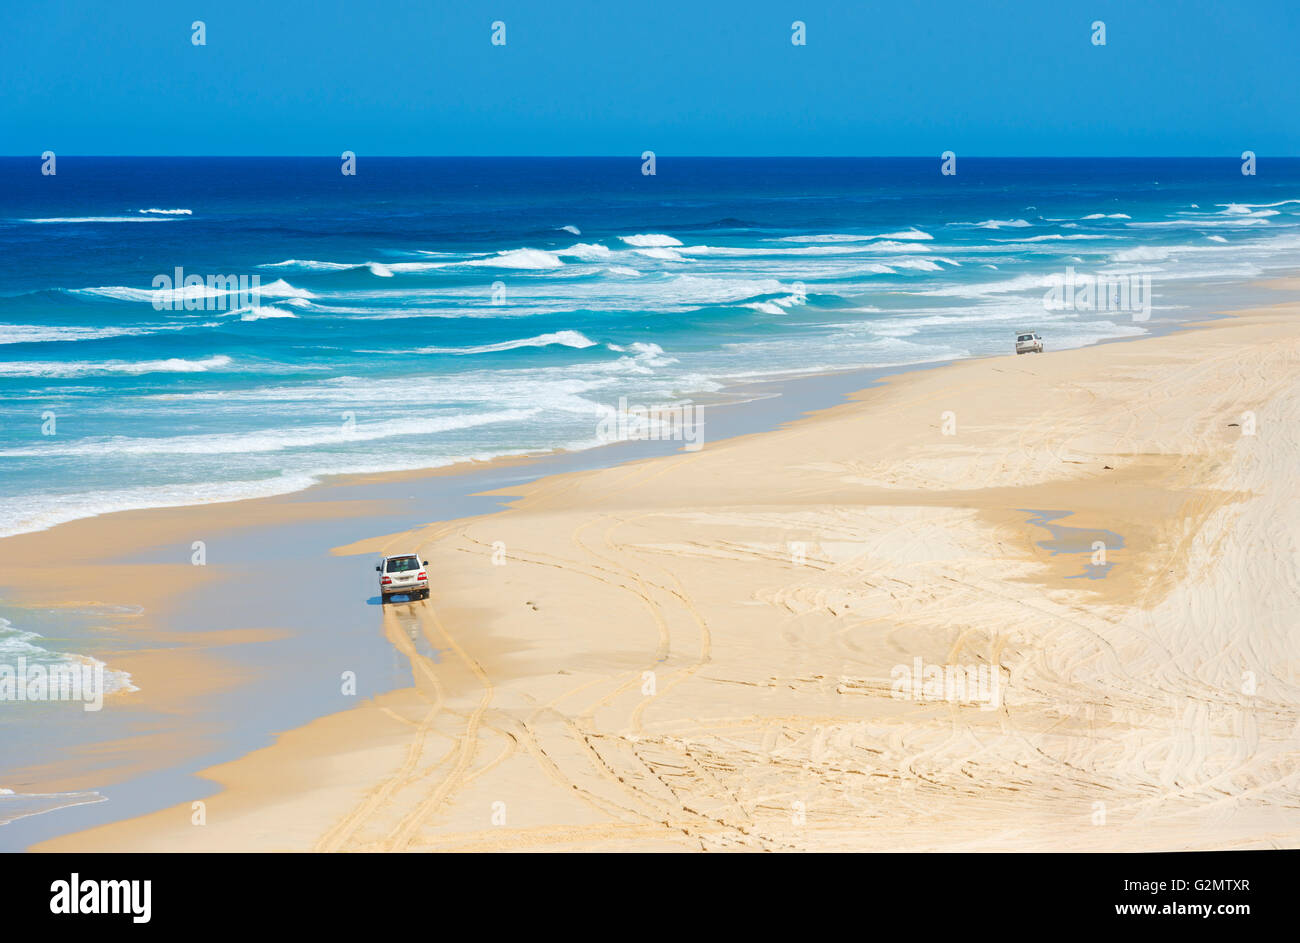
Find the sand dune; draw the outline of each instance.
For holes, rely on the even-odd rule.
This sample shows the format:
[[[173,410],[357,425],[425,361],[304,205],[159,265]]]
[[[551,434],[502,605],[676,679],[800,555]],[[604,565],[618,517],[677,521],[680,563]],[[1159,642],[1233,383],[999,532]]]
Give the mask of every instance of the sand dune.
[[[208,825],[191,827],[189,805],[48,842],[43,849],[468,850],[1113,850],[1297,846],[1300,842],[1300,635],[1298,444],[1300,424],[1300,310],[1282,305],[1163,337],[1029,357],[984,359],[902,376],[782,430],[706,445],[700,452],[541,480],[521,488],[511,510],[338,548],[348,555],[419,546],[437,576],[431,601],[389,606],[383,634],[412,667],[414,686],[284,734],[275,745],[209,772],[226,789],[208,801]],[[919,661],[922,670],[969,671],[972,688],[923,699],[895,696]],[[1064,511],[1053,534],[1035,511]],[[1098,577],[1097,535],[1105,535],[1105,578]]]

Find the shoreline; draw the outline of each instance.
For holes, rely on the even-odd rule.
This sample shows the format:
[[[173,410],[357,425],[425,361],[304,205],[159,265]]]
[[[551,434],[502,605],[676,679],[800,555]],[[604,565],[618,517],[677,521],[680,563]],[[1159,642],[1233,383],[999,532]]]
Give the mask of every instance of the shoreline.
[[[129,674],[139,690],[107,701],[122,721],[110,734],[111,749],[150,755],[133,759],[130,774],[108,778],[75,754],[98,744],[73,744],[75,755],[0,772],[0,785],[22,795],[70,794],[70,804],[51,803],[46,811],[0,824],[0,849],[12,849],[123,817],[111,809],[124,806],[139,814],[159,805],[150,791],[200,795],[212,791],[200,773],[213,764],[244,755],[271,742],[281,729],[292,729],[338,710],[347,703],[317,695],[275,727],[251,721],[249,708],[237,695],[240,688],[265,683],[265,660],[283,664],[309,632],[312,619],[297,617],[294,627],[270,626],[261,611],[229,621],[196,619],[195,608],[226,612],[231,605],[221,588],[238,585],[247,561],[266,555],[265,541],[284,544],[330,520],[338,526],[316,544],[321,566],[337,562],[328,547],[364,539],[374,521],[412,532],[435,522],[502,510],[510,503],[480,495],[548,476],[624,465],[679,451],[679,441],[631,440],[578,451],[561,450],[414,470],[329,476],[303,490],[227,502],[115,511],[0,539],[0,569],[21,578],[0,588],[9,614],[56,610],[107,610],[128,600],[132,625],[116,633],[117,651],[95,648],[90,654]],[[941,362],[799,376],[737,385],[730,392],[750,391],[746,398],[711,407],[709,424],[724,428],[723,439],[777,428],[897,374],[944,366]],[[161,751],[152,741],[135,750],[142,713],[147,724],[185,710],[200,715],[235,713],[220,747],[186,744],[186,736],[176,732]],[[244,567],[189,566],[194,535],[215,548],[212,538],[233,537],[232,554]],[[376,697],[398,691],[410,682],[371,652],[361,672],[380,679],[359,689],[359,697]],[[24,562],[62,558],[78,567],[77,598],[68,599],[60,578]],[[255,593],[256,609],[283,608],[283,602],[262,590]],[[362,598],[374,588],[346,573]],[[143,564],[163,580],[147,580],[138,572]],[[350,632],[339,631],[333,644],[350,643]],[[80,549],[114,546],[108,556]],[[267,642],[284,643],[282,652],[268,653]],[[55,827],[56,813],[77,824]],[[82,633],[78,643],[99,643],[93,634]],[[103,798],[86,802],[81,796],[98,792]],[[365,530],[348,529],[364,519]],[[112,788],[122,778],[125,790]]]
[[[38,530],[29,530],[0,536],[0,549],[5,542],[100,518],[124,514],[261,504],[311,495],[319,490],[367,484],[387,485],[434,476],[468,476],[478,472],[531,465],[568,456],[598,454],[607,448],[639,444],[636,439],[629,442],[612,442],[577,450],[560,447],[541,451],[498,455],[487,459],[468,459],[448,464],[373,472],[343,472],[318,475],[313,483],[295,489],[213,502],[123,508],[60,522]],[[891,375],[919,370],[941,369],[947,365],[1004,356],[992,353],[953,360],[937,360],[739,379],[729,378],[721,390],[700,395],[709,411],[740,409],[756,400],[777,399],[805,387],[814,387],[822,382],[857,377],[863,388]],[[1257,307],[1228,302],[1238,294],[1259,292],[1262,299],[1270,292],[1293,290],[1295,275],[1289,274],[1245,282],[1207,283],[1198,289],[1203,299],[1221,296],[1220,301],[1203,300],[1194,314],[1178,317],[1166,316],[1144,322],[1148,332],[1135,335],[1122,334],[1101,339],[1070,350],[1149,339],[1233,315],[1235,311]],[[835,391],[801,396],[810,411],[833,405],[844,384],[835,384]],[[761,421],[747,425],[755,431],[777,427],[784,419],[765,425]],[[599,464],[615,464],[628,459],[614,457]]]
[[[63,524],[49,530],[10,537],[0,541],[0,559],[6,562],[6,572],[19,572],[26,584],[24,596],[27,604],[41,604],[40,595],[56,593],[56,584],[18,563],[23,559],[45,559],[49,552],[69,553],[68,544],[90,546],[113,539],[116,524],[131,517],[131,525],[142,537],[126,552],[113,557],[114,563],[95,562],[92,558],[75,558],[86,571],[85,593],[98,603],[115,593],[144,594],[143,635],[158,646],[155,650],[109,664],[149,678],[148,699],[160,694],[164,710],[183,712],[193,705],[195,693],[163,678],[175,674],[175,662],[187,652],[192,658],[183,675],[191,684],[211,680],[211,689],[198,691],[201,698],[225,684],[238,685],[251,669],[249,665],[223,649],[257,648],[264,654],[270,642],[293,643],[284,626],[239,623],[245,627],[233,633],[221,625],[199,619],[182,633],[165,624],[181,615],[175,598],[215,592],[219,577],[183,562],[172,562],[166,572],[168,593],[159,588],[145,589],[138,579],[125,583],[132,568],[161,566],[180,547],[189,546],[185,538],[197,533],[218,538],[213,547],[233,531],[278,530],[289,524],[311,532],[323,531],[335,536],[345,530],[354,532],[362,519],[370,536],[334,543],[331,555],[356,570],[356,561],[345,561],[347,555],[370,552],[394,539],[392,535],[411,535],[418,530],[422,543],[437,542],[449,524],[462,525],[487,520],[479,513],[499,520],[503,515],[488,513],[498,510],[507,515],[528,509],[533,496],[555,486],[553,482],[587,480],[621,474],[634,479],[648,464],[664,466],[691,461],[692,456],[675,451],[676,443],[650,443],[666,447],[667,455],[611,457],[610,450],[600,449],[512,459],[475,466],[448,466],[442,469],[369,475],[343,481],[331,480],[291,494],[234,503],[250,513],[252,520],[234,521],[230,504],[189,506],[181,508],[122,512]],[[384,611],[382,631],[393,647],[380,655],[403,656],[408,662],[389,667],[387,676],[367,692],[359,690],[357,709],[313,714],[321,700],[298,715],[311,715],[286,729],[274,746],[223,752],[241,757],[216,769],[204,763],[202,778],[231,786],[230,792],[266,794],[261,806],[237,796],[232,800],[252,808],[264,808],[278,790],[266,785],[267,770],[257,774],[248,772],[264,762],[264,752],[280,750],[279,744],[288,743],[299,755],[311,756],[314,749],[321,754],[314,759],[328,767],[331,750],[322,750],[319,735],[334,736],[340,726],[373,733],[375,718],[359,721],[356,713],[382,715],[393,726],[378,737],[384,757],[371,756],[369,748],[364,749],[370,763],[382,764],[409,747],[402,734],[411,721],[410,715],[428,703],[421,693],[421,683],[470,690],[488,673],[476,657],[464,658],[460,669],[449,667],[462,651],[457,634],[449,632],[444,619],[430,618],[417,612],[402,626],[395,606]],[[764,428],[745,431],[747,419],[735,412],[729,422],[740,430],[715,440],[711,435],[702,455],[734,451],[741,440],[760,441],[779,435],[799,437],[802,429],[822,426],[847,413],[863,411],[874,392],[922,382],[915,379],[959,371],[987,374],[993,364],[1008,362],[1009,358],[991,357],[909,367],[880,368],[874,385],[862,390],[862,373],[828,374],[808,379],[802,394],[783,390],[779,400],[783,414],[796,413],[790,420],[772,419],[770,409],[756,410],[767,417]],[[440,490],[447,507],[459,511],[472,504],[480,509],[391,532],[388,539],[373,536],[385,523],[400,523],[411,518],[411,498],[398,497],[398,492],[425,489],[422,499],[439,481],[450,486]],[[1131,340],[1160,345],[1162,339],[1222,329],[1245,321],[1254,311],[1208,323],[1179,323],[1163,334],[1120,338],[1087,347],[1049,354],[1049,358],[1068,357],[1120,345],[1113,341]],[[1117,605],[1140,590],[1127,576],[1108,574],[1106,585],[1086,587]],[[986,507],[974,509],[982,524],[1006,531],[1031,527],[1026,521],[1020,525],[1007,517],[1006,508],[986,501]],[[1111,480],[1123,479],[1149,500],[1161,506],[1154,491],[1140,483],[1151,468],[1128,469]],[[889,486],[909,500],[908,507],[922,506],[926,487],[900,487],[902,480]],[[1070,526],[1101,527],[1097,512],[1074,507]],[[828,389],[836,389],[851,383],[858,392],[838,405],[824,406]],[[219,658],[230,660],[228,675],[221,679],[207,678],[214,647]],[[352,784],[348,787],[338,786],[329,802],[346,805],[364,785]],[[88,824],[102,824],[103,812],[96,816],[93,806],[83,806],[77,811],[69,810],[68,819],[80,817]],[[509,645],[504,642],[489,666],[497,672],[510,660]],[[100,828],[95,834],[111,834],[120,838],[128,821]],[[614,829],[614,834],[642,834],[653,841],[654,828]],[[79,847],[66,828],[52,846]],[[490,491],[467,491],[487,478],[498,486]],[[365,666],[384,678],[380,658]],[[821,400],[823,406],[804,409],[804,398]],[[403,679],[408,679],[405,685],[385,688],[383,684]],[[276,559],[272,548],[263,551],[264,558]],[[1038,503],[1025,503],[1024,508],[1052,506]],[[592,461],[596,453],[603,453],[607,461]],[[188,760],[193,763],[202,753],[190,753]],[[538,470],[538,466],[558,466],[558,470]],[[226,582],[237,578],[238,573],[226,573]],[[122,695],[124,705],[128,698],[145,699],[136,695]],[[440,676],[440,672],[452,675],[454,683]],[[49,833],[49,829],[35,829],[28,825],[29,831]],[[408,680],[413,677],[418,683],[413,689]],[[26,542],[15,550],[13,541]],[[928,494],[930,502],[943,498]],[[189,773],[178,776],[180,780],[190,779]],[[359,497],[361,490],[370,492],[367,497]],[[1038,500],[1038,496],[1027,492],[1026,497]],[[515,755],[513,749],[500,762]],[[431,665],[448,665],[435,671]],[[726,409],[744,411],[740,405]],[[620,443],[629,452],[639,451]],[[1087,497],[1085,488],[1076,497]],[[82,532],[69,538],[72,529]],[[1042,562],[1051,569],[1051,559]],[[1097,505],[1105,504],[1094,495]],[[13,789],[8,781],[0,784]],[[588,803],[593,809],[601,803]],[[486,714],[486,703],[479,720]]]

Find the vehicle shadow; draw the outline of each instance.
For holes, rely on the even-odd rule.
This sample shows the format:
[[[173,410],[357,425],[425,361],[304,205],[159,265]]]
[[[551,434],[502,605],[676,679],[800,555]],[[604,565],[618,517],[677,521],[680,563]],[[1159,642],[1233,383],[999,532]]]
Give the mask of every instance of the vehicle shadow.
[[[386,600],[378,595],[370,597],[366,601],[366,605],[373,606],[384,606],[394,601],[399,599],[403,602],[412,603],[424,601],[422,596],[418,598],[414,595],[408,594],[395,593],[390,595]]]

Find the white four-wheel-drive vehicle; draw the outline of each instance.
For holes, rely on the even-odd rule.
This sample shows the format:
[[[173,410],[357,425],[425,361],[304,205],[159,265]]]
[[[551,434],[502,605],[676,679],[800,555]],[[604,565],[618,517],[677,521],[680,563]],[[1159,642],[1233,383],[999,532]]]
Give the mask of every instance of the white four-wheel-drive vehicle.
[[[1015,350],[1017,354],[1033,352],[1041,353],[1044,349],[1043,341],[1038,333],[1034,332],[1027,332],[1016,335]]]
[[[427,574],[428,563],[415,554],[400,554],[382,557],[376,569],[380,574],[381,601],[386,603],[392,595],[405,594],[411,599],[428,598],[429,594]]]

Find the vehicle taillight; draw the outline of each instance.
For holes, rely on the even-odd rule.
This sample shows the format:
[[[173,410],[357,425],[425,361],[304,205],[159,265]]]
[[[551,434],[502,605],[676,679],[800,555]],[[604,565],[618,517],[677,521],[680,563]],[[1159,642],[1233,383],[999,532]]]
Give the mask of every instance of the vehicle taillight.
[[[422,571],[418,573],[417,580],[427,580],[426,572]]]
[[[381,580],[381,585],[388,585],[392,583],[391,577],[385,576]]]

